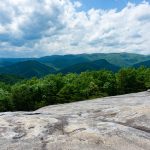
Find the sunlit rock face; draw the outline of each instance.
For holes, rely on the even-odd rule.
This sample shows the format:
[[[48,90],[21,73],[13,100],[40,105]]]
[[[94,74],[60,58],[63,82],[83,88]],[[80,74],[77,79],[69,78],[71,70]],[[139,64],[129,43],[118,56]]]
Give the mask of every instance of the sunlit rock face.
[[[33,112],[14,112],[0,113],[0,150],[149,150],[150,148],[150,91],[138,93],[111,97],[102,98],[93,100],[67,104],[49,106],[45,107]]]

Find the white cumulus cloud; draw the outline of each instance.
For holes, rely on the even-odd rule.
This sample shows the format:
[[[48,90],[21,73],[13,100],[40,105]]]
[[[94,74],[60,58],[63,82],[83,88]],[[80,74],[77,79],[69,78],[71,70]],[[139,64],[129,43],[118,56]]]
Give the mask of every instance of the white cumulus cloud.
[[[110,52],[127,52],[145,54],[150,54],[150,47],[149,49],[150,41],[150,4],[145,1],[137,5],[130,3],[123,9],[119,11],[112,9],[114,10],[91,9],[87,11],[82,10],[82,5],[79,1],[73,2],[69,0],[4,0],[6,1],[0,0],[0,57],[5,57],[9,55],[11,57],[36,57],[45,55],[58,54],[69,54],[103,52],[109,53]]]

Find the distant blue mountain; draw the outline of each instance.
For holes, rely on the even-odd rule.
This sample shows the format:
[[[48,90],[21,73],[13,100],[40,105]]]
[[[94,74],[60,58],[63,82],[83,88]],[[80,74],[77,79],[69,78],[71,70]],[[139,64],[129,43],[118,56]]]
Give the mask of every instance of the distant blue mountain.
[[[87,71],[92,71],[106,69],[104,70],[109,70],[115,72],[119,70],[121,68],[117,66],[109,63],[109,62],[104,59],[101,59],[99,60],[89,62],[81,63],[73,65],[59,71],[59,72],[64,73],[64,74],[73,72],[74,73],[79,73]]]
[[[107,53],[109,54],[103,53],[96,53],[94,54],[87,54],[69,55],[58,55],[43,57],[38,59],[37,61],[41,62],[50,66],[52,66],[56,68],[58,70],[60,70],[73,65],[80,63],[88,62],[97,60],[104,59],[110,63],[116,65],[116,66],[125,67],[131,66],[142,61],[150,60],[150,55],[144,55],[128,53]]]
[[[11,65],[18,62],[26,61],[31,60],[35,60],[43,64],[53,67],[58,70],[80,63],[93,61],[103,59],[107,60],[110,63],[121,67],[124,66],[132,66],[137,63],[141,63],[139,62],[150,60],[150,55],[144,55],[128,53],[107,53],[109,54],[103,53],[97,53],[93,54],[87,54],[69,55],[55,55],[38,58],[0,58],[0,67],[5,66]]]
[[[105,69],[113,71],[117,71],[120,67],[128,67],[132,66],[137,67],[143,65],[149,67],[149,65],[150,55],[143,55],[127,53],[111,53],[107,54],[103,53],[96,53],[94,54],[88,54],[68,55],[57,55],[49,56],[38,58],[0,58],[0,74],[12,74],[21,76],[29,78],[34,76],[41,77],[50,73],[55,73],[60,72],[64,73],[71,72],[78,72],[76,73],[82,72],[88,70],[96,70]]]
[[[132,65],[137,68],[142,66],[149,67],[150,69],[150,60],[146,61],[145,61]]]

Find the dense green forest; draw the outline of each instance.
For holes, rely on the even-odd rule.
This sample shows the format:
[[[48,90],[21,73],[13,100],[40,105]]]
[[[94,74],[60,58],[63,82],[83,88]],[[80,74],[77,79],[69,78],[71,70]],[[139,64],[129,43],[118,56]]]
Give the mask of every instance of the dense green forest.
[[[124,68],[115,73],[106,70],[86,72],[83,72],[80,74],[71,73],[66,75],[58,74],[51,74],[42,78],[38,79],[39,78],[33,78],[29,80],[23,80],[18,82],[14,84],[12,83],[8,84],[8,81],[4,83],[5,82],[0,82],[0,111],[16,111],[18,110],[23,111],[27,111],[34,110],[47,105],[72,102],[90,99],[99,97],[110,96],[135,92],[143,91],[150,88],[150,68],[141,67],[137,69],[133,68]]]

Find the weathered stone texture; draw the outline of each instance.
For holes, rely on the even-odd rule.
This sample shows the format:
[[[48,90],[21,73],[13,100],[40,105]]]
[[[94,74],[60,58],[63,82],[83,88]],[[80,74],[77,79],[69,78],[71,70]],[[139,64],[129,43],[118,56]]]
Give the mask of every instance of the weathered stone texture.
[[[87,101],[60,105],[48,106],[33,112],[14,112],[0,113],[0,150],[150,150],[150,92],[143,92],[139,93],[110,97],[103,98]]]

